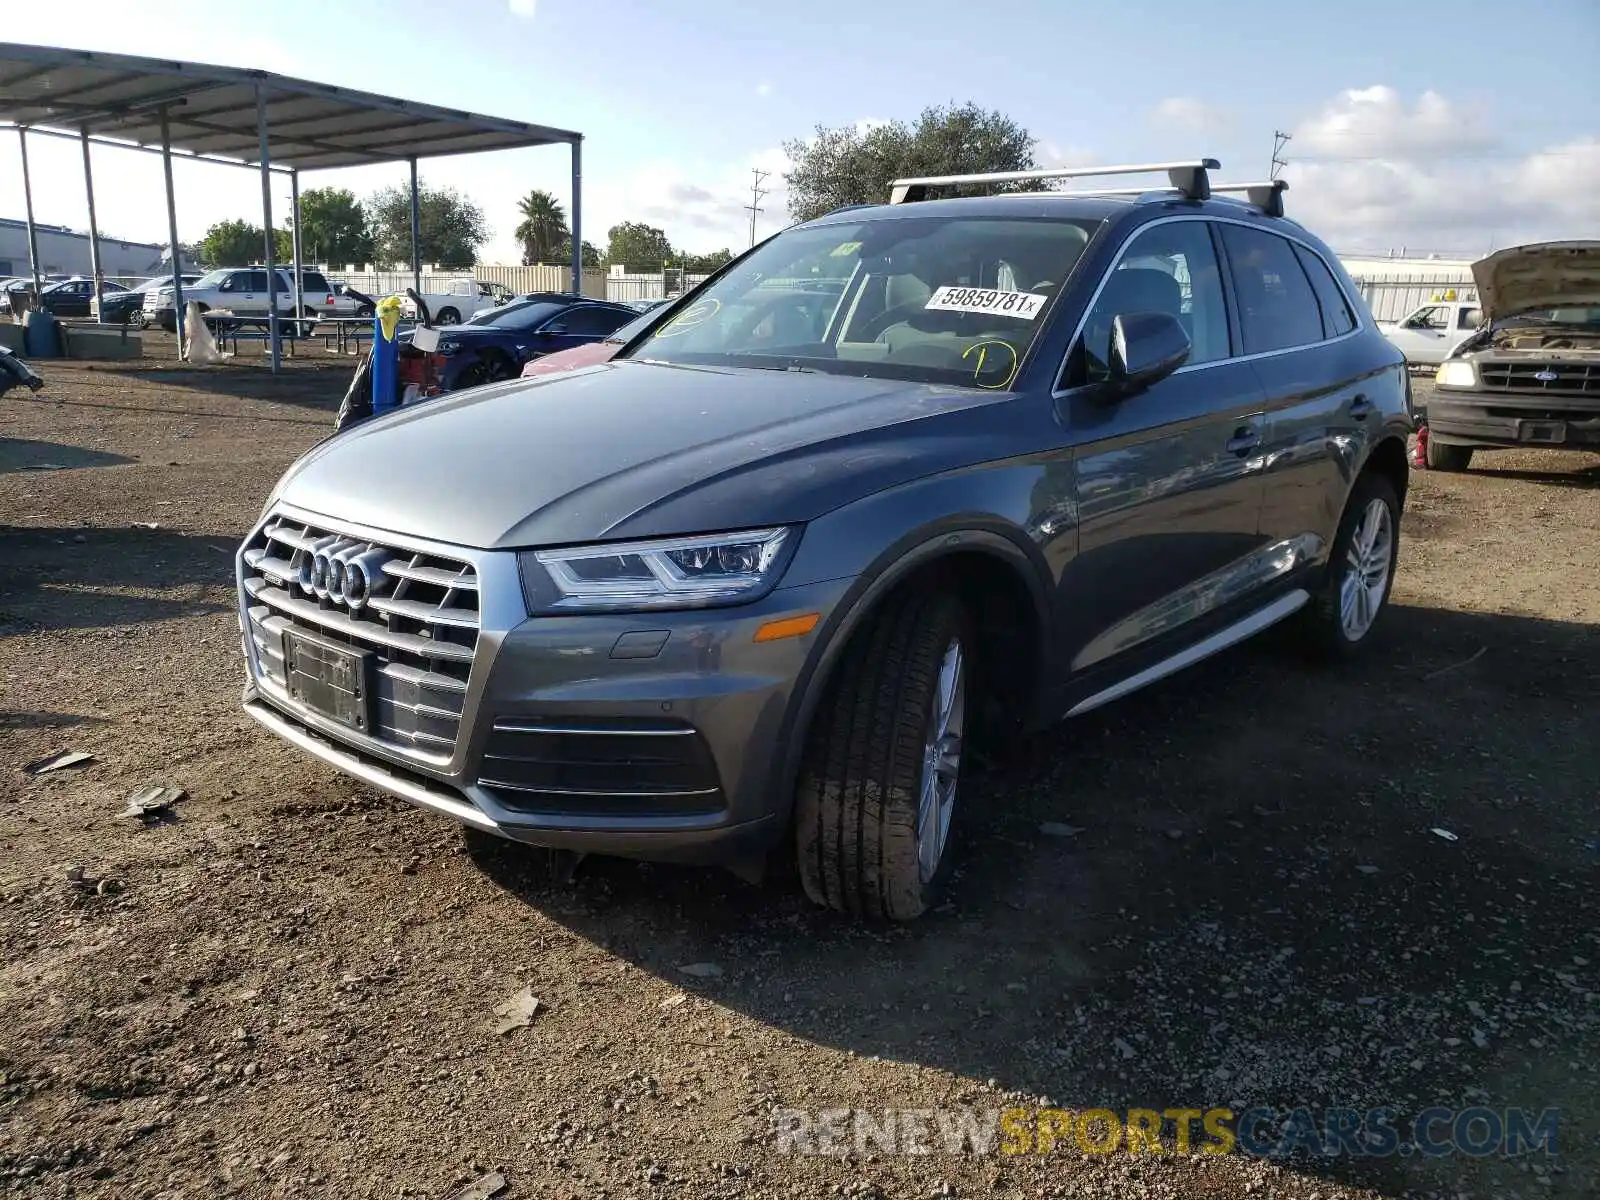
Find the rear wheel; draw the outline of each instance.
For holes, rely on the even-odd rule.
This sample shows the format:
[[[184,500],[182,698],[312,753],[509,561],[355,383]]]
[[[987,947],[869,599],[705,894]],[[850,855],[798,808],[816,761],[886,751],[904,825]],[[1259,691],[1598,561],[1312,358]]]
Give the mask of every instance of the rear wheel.
[[[1442,444],[1430,436],[1426,444],[1425,459],[1427,467],[1432,470],[1448,472],[1463,472],[1468,469],[1474,453],[1474,447]]]
[[[904,921],[918,917],[935,903],[949,875],[971,672],[969,658],[973,641],[964,607],[947,593],[906,591],[868,620],[842,659],[809,731],[796,796],[796,858],[803,887],[813,902],[872,920]]]
[[[1381,475],[1371,470],[1357,478],[1333,545],[1323,585],[1306,610],[1306,629],[1311,647],[1325,657],[1346,658],[1354,656],[1368,642],[1392,589],[1398,555],[1400,506],[1393,485]]]
[[[437,315],[436,320],[439,325],[454,325],[459,324],[460,320],[459,312],[456,308],[448,307],[441,310]]]

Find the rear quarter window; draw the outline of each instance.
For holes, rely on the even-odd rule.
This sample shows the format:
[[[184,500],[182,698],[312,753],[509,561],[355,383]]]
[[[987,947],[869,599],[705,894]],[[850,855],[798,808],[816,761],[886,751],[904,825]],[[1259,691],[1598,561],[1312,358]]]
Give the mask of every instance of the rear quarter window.
[[[302,273],[302,289],[306,291],[314,291],[325,292],[330,290],[329,284],[326,278],[318,272],[307,271]]]

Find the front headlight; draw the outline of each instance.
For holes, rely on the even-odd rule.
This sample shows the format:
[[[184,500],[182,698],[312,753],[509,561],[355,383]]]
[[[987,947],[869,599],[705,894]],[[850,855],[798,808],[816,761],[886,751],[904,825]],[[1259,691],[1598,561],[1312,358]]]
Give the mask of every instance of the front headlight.
[[[1436,373],[1435,380],[1436,384],[1449,387],[1472,388],[1477,386],[1478,380],[1475,364],[1472,360],[1447,360],[1441,364]]]
[[[789,528],[773,528],[735,533],[522,552],[523,581],[531,612],[556,612],[694,608],[752,601],[769,592],[781,574],[795,541]]]

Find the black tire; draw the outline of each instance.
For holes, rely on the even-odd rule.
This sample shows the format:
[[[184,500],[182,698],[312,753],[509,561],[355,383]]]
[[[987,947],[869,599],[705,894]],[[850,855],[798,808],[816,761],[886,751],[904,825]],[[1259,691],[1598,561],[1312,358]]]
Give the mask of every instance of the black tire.
[[[437,324],[441,326],[455,325],[460,323],[460,315],[458,309],[451,307],[446,307],[439,312],[435,319]]]
[[[369,304],[362,304],[356,309],[355,316],[358,318],[372,318],[375,314],[375,309],[373,305]]]
[[[1425,446],[1425,460],[1428,469],[1446,472],[1465,472],[1469,468],[1474,452],[1474,447],[1442,444],[1430,437]]]
[[[1351,659],[1371,642],[1393,588],[1400,541],[1400,505],[1393,485],[1382,475],[1370,469],[1358,477],[1350,495],[1332,547],[1323,584],[1303,611],[1303,630],[1307,647],[1320,658],[1335,660]],[[1381,502],[1388,511],[1388,547],[1385,578],[1370,619],[1355,637],[1347,626],[1343,612],[1343,595],[1346,576],[1358,569],[1352,559],[1352,545],[1365,516],[1374,502]]]
[[[935,590],[906,590],[870,617],[844,653],[809,729],[795,797],[796,862],[805,893],[818,904],[873,921],[908,921],[932,908],[948,878],[962,813],[958,772],[952,820],[936,868],[926,880],[918,861],[917,809],[930,723],[938,699],[940,668],[951,642],[959,642],[964,656],[970,656],[974,643],[965,609],[953,596]],[[969,666],[960,689],[963,718],[974,709]]]
[[[490,350],[480,354],[477,359],[462,370],[456,381],[455,390],[479,386],[512,378],[514,370],[510,360],[502,353],[496,350]]]

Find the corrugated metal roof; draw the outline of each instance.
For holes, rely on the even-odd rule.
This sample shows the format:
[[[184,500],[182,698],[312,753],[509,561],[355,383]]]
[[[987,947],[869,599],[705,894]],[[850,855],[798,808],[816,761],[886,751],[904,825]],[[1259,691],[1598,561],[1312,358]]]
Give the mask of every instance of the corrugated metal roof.
[[[269,158],[272,166],[314,170],[580,141],[576,132],[437,107],[259,71],[188,62],[0,42],[0,121],[23,126],[37,126],[152,146],[161,144],[161,110],[167,113],[172,149],[188,154],[244,163],[258,163],[257,88],[265,90]]]

